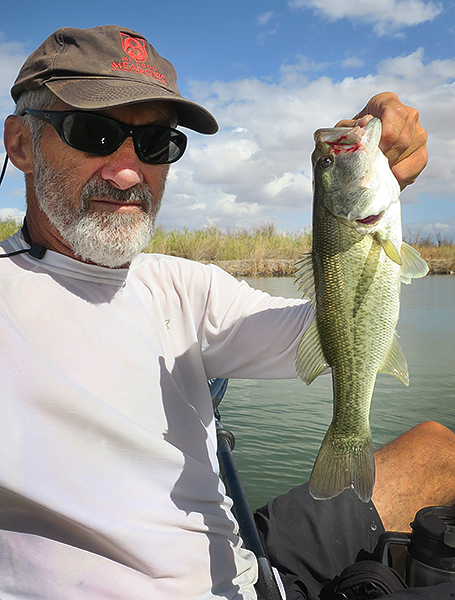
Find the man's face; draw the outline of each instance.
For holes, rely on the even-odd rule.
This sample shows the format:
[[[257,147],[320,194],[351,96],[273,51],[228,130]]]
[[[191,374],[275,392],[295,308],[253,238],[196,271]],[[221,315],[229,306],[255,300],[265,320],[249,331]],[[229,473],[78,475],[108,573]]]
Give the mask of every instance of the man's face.
[[[35,148],[33,181],[36,203],[39,208],[34,218],[45,222],[41,223],[43,232],[60,239],[66,249],[65,253],[80,260],[114,268],[126,265],[143,250],[151,237],[156,216],[159,210],[169,166],[163,165],[151,165],[141,162],[135,152],[132,138],[128,138],[116,152],[104,157],[92,156],[71,148],[65,144],[51,126],[47,125],[44,130],[39,145]],[[165,104],[156,103],[109,109],[99,113],[131,125],[150,124],[169,125],[171,116]],[[48,247],[56,247],[51,242]]]

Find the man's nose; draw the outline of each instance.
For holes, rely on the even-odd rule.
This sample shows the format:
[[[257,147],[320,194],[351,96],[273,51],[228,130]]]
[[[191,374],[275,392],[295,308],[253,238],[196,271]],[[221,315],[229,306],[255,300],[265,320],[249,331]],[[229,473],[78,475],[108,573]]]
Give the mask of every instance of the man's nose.
[[[142,164],[135,151],[133,140],[128,137],[123,143],[115,152],[105,158],[105,163],[101,171],[101,175],[105,180],[110,182],[114,187],[124,190],[143,182]]]

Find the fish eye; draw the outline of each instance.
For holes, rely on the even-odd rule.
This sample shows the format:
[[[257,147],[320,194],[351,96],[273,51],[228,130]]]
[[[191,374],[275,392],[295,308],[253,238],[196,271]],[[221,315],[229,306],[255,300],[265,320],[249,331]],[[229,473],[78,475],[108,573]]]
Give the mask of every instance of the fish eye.
[[[319,160],[318,162],[321,167],[325,169],[326,168],[330,167],[333,163],[333,159],[329,156],[322,156]]]

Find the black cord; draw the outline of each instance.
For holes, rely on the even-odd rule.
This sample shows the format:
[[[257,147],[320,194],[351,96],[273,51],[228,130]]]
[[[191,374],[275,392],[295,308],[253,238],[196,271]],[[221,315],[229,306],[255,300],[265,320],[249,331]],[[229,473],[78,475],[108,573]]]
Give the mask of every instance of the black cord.
[[[0,254],[0,258],[5,257],[9,257],[17,255],[24,253],[27,253],[34,258],[41,260],[44,256],[47,250],[45,247],[37,243],[32,243],[30,237],[27,226],[25,218],[22,227],[22,228],[26,242],[30,245],[30,249],[23,249],[4,254]],[[8,156],[6,153],[1,173],[0,174],[0,186],[2,182],[6,172],[8,160]]]
[[[20,250],[11,252],[3,254],[0,254],[0,258],[7,257],[9,257],[17,255],[24,253],[29,252],[30,249],[22,249]]]
[[[0,176],[0,186],[2,182],[5,175],[8,161],[8,156],[6,153],[4,162]]]
[[[25,217],[24,219],[22,229],[25,241],[31,246],[27,249],[23,249],[4,254],[0,254],[0,258],[5,257],[9,257],[17,255],[24,253],[28,253],[32,257],[41,260],[44,256],[47,250],[45,247],[40,244],[36,243],[32,243],[30,237]]]
[[[32,257],[41,260],[44,256],[47,250],[46,248],[41,245],[37,243],[33,243],[29,249],[23,249],[3,254],[0,254],[0,258],[6,257],[10,257],[18,255],[24,253],[28,253]]]

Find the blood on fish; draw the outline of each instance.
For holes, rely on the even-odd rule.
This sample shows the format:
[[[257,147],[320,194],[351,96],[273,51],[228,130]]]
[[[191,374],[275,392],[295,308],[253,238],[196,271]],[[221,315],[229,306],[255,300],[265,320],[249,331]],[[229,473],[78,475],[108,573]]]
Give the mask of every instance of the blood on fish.
[[[356,152],[364,145],[359,142],[355,144],[346,144],[340,143],[341,138],[336,142],[326,142],[332,149],[335,154]]]

